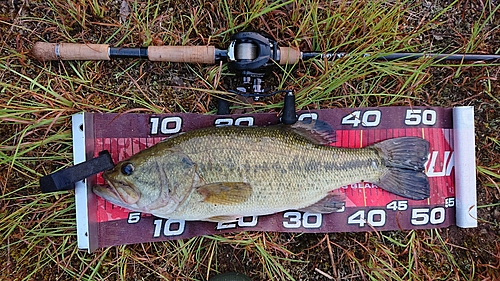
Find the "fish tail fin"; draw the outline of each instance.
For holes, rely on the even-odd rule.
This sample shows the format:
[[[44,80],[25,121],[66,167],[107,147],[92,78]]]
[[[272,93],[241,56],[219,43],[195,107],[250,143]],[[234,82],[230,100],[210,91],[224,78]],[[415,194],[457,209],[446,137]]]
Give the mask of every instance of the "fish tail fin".
[[[375,183],[383,189],[395,194],[415,200],[422,200],[428,198],[430,195],[429,181],[425,173],[425,164],[428,158],[430,145],[428,141],[424,139],[416,137],[402,137],[383,141],[374,145],[380,152],[384,159],[385,165],[388,169],[386,173]]]

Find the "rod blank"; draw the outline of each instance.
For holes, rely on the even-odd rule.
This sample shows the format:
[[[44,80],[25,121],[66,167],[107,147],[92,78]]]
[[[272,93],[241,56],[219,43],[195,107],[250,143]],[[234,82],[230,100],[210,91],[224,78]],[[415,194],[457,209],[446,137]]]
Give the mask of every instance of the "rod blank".
[[[385,54],[377,57],[377,59],[394,60],[413,60],[421,58],[431,58],[437,60],[443,60],[464,61],[487,61],[496,60],[500,59],[500,55],[490,54],[485,55],[481,54],[448,54],[426,53],[395,53],[391,54]]]
[[[385,60],[389,61],[400,60],[414,60],[422,58],[430,58],[435,60],[456,61],[487,61],[500,60],[500,55],[492,54],[462,54],[458,53],[452,54],[443,53],[445,54],[433,53],[410,53],[399,53],[377,54],[365,54],[362,56],[372,56],[379,60]],[[336,53],[305,52],[304,52],[302,55],[302,60],[315,59],[320,59],[333,60],[348,56],[349,56],[349,53],[342,52]]]

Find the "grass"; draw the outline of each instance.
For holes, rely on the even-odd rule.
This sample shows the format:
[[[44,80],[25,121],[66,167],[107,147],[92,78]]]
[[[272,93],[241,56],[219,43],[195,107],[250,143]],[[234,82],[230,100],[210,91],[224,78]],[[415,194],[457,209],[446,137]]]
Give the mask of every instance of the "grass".
[[[498,63],[459,64],[421,60],[410,62],[381,62],[362,55],[396,51],[499,52],[499,19],[495,16],[500,6],[488,0],[484,4],[453,2],[322,1],[318,0],[274,1],[253,0],[129,1],[130,13],[123,22],[120,18],[120,5],[98,1],[49,0],[44,3],[33,2],[24,7],[0,2],[0,118],[0,261],[5,265],[0,274],[2,280],[204,280],[219,272],[240,271],[257,280],[314,280],[321,278],[340,280],[494,280],[500,278],[500,227],[500,141],[498,137],[500,126]],[[264,233],[258,232],[199,237],[183,240],[105,248],[91,254],[78,250],[76,244],[74,202],[72,193],[39,194],[38,177],[71,165],[70,115],[81,111],[100,112],[194,112],[211,114],[215,112],[215,98],[224,95],[234,103],[234,108],[252,111],[280,111],[282,99],[277,96],[252,104],[243,103],[225,92],[238,82],[224,65],[188,65],[131,60],[117,60],[106,62],[63,62],[41,63],[30,57],[29,50],[35,41],[107,43],[117,46],[180,45],[212,45],[226,49],[232,33],[243,30],[256,30],[266,32],[283,46],[294,46],[306,50],[349,51],[350,56],[333,62],[311,61],[275,69],[269,80],[278,89],[295,90],[298,109],[342,107],[417,105],[441,106],[474,105],[476,114],[479,228],[466,230],[454,228],[415,231],[315,234]],[[180,80],[186,85],[180,88],[174,82]]]

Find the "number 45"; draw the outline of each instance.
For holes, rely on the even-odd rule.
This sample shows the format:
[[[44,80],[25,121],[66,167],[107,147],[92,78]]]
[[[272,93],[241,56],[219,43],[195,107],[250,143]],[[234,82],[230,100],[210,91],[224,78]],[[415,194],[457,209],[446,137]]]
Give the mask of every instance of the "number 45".
[[[400,200],[402,201],[393,201],[386,205],[386,208],[390,210],[397,211],[403,211],[408,209],[408,201],[404,200]]]

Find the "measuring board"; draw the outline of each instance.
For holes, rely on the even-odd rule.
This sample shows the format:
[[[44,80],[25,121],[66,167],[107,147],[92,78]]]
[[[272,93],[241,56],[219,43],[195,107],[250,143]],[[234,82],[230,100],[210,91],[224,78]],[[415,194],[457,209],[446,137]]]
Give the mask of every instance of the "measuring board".
[[[100,174],[77,184],[76,192],[78,248],[93,250],[108,246],[187,238],[195,236],[240,231],[267,231],[316,233],[438,228],[456,224],[457,203],[455,177],[457,172],[456,161],[459,156],[454,149],[454,139],[458,137],[453,126],[454,110],[450,108],[420,107],[384,107],[378,108],[330,109],[298,112],[299,120],[308,118],[324,120],[336,131],[336,141],[331,146],[351,148],[361,148],[386,139],[407,136],[423,137],[430,142],[429,160],[426,164],[426,171],[430,184],[430,197],[425,200],[415,201],[389,193],[369,182],[355,183],[341,187],[335,191],[345,194],[346,206],[334,214],[317,214],[292,210],[265,216],[244,217],[232,222],[219,223],[162,219],[146,214],[131,211],[114,205],[93,194],[90,187],[95,184],[105,184]],[[175,134],[204,127],[227,125],[250,126],[265,126],[279,123],[276,114],[270,113],[225,116],[192,114],[115,114],[84,113],[73,116],[74,152],[75,164],[97,156],[100,151],[108,150],[116,163]],[[475,184],[467,184],[468,199],[473,193],[475,207]],[[469,131],[462,138],[472,139],[472,151],[474,134]],[[469,208],[466,217],[474,217]],[[474,163],[474,158],[467,161]]]

